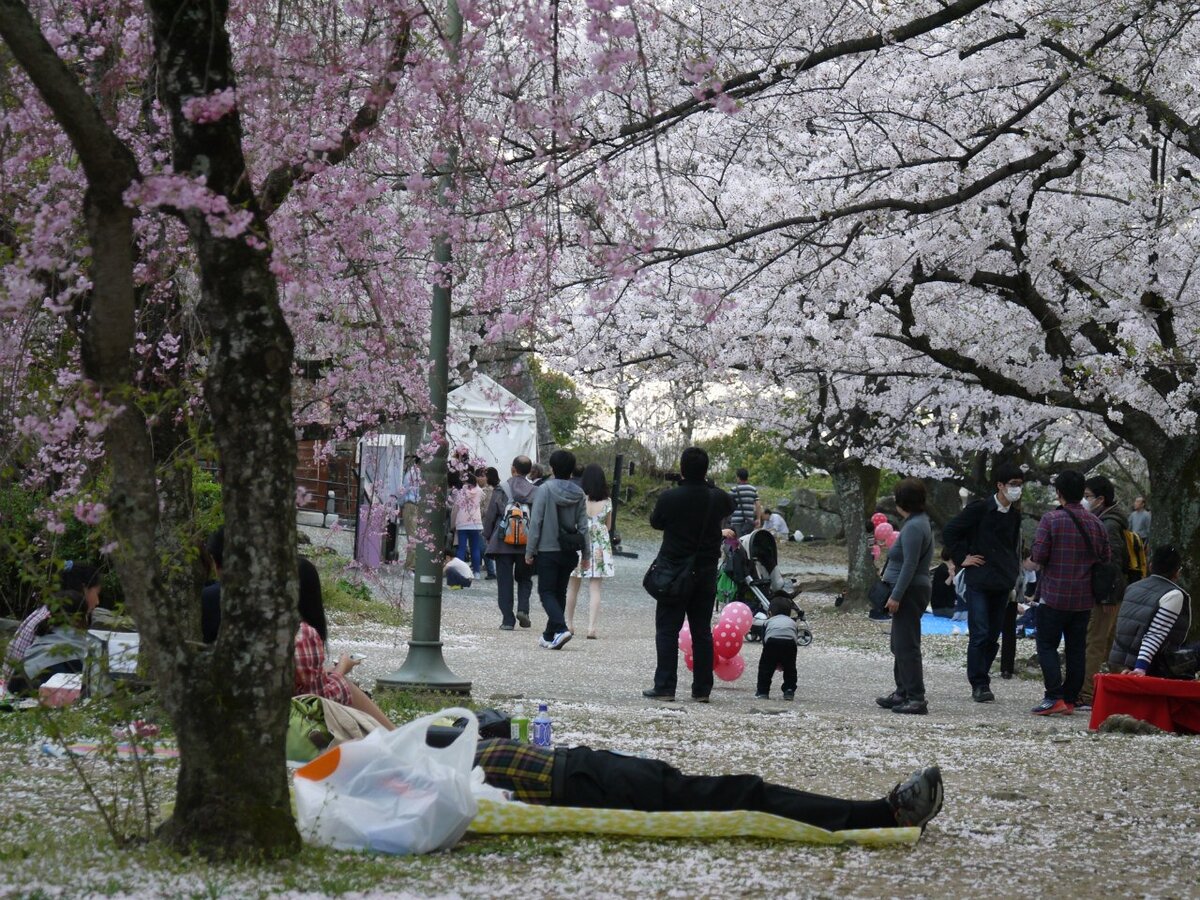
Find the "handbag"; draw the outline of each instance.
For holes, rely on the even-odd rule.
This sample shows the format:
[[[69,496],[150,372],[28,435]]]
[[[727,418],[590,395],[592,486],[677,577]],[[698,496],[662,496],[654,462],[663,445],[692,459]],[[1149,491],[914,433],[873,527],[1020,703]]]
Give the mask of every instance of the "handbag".
[[[473,711],[455,708],[422,718],[389,732],[381,728],[364,738],[339,745],[295,772],[294,785],[298,827],[306,840],[340,849],[363,849],[392,854],[424,853],[451,847],[462,837],[478,810],[471,779],[479,727]],[[426,733],[437,718],[466,718],[466,727],[450,745],[441,749],[427,745]]]
[[[649,595],[661,603],[675,604],[685,602],[693,593],[695,586],[695,573],[696,561],[703,535],[703,529],[711,513],[713,501],[713,496],[710,489],[705,515],[700,523],[694,549],[690,555],[679,560],[674,560],[663,556],[660,550],[643,577],[643,587]]]
[[[1113,597],[1120,574],[1120,566],[1113,562],[1102,562],[1089,537],[1076,517],[1064,505],[1064,510],[1080,533],[1094,560],[1090,570],[1090,580],[1094,601],[1100,605],[1112,605],[1117,602]]]

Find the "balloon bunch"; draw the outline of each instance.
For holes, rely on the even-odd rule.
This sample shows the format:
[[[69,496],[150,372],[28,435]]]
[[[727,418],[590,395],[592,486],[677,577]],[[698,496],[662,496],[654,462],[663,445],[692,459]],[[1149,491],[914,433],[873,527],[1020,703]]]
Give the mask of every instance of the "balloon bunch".
[[[714,656],[713,661],[714,674],[723,681],[734,681],[744,673],[746,664],[741,652],[745,637],[749,632],[753,623],[753,614],[748,606],[741,602],[732,602],[725,606],[717,623],[713,629]],[[689,671],[694,669],[693,642],[689,625],[685,623],[679,634],[678,645],[684,656],[684,661]]]
[[[883,550],[890,549],[898,538],[898,533],[888,521],[886,515],[880,511],[872,516],[871,521],[874,528],[874,542],[872,546],[872,553],[873,559],[878,560]]]

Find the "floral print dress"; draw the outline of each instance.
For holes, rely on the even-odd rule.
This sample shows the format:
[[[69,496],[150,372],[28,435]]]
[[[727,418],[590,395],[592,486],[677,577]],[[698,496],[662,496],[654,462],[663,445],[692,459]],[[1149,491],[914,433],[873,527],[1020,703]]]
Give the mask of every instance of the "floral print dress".
[[[596,515],[588,515],[588,532],[591,551],[591,565],[587,571],[582,571],[581,567],[576,568],[571,576],[582,578],[605,578],[614,576],[613,549],[611,539],[606,522],[613,509],[612,500],[607,498],[603,503]]]

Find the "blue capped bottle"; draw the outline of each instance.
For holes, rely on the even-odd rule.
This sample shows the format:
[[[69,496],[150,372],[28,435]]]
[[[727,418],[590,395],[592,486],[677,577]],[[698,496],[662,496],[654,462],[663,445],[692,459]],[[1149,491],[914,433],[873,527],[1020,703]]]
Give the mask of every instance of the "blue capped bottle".
[[[531,744],[549,748],[552,743],[552,722],[548,714],[548,705],[542,702],[538,707],[538,712],[531,724]]]

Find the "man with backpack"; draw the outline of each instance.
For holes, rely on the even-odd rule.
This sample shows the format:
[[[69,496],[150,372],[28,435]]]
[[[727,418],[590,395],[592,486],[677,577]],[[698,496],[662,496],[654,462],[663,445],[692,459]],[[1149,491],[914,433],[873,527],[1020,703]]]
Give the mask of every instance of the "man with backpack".
[[[539,597],[547,615],[547,624],[539,643],[541,648],[559,650],[573,635],[567,628],[564,611],[570,575],[579,563],[582,552],[585,568],[590,557],[585,492],[570,480],[575,466],[575,454],[560,449],[551,454],[549,462],[553,477],[539,486],[530,511],[528,539],[525,551],[525,563],[532,567],[536,564]]]
[[[1009,463],[1001,463],[993,471],[994,495],[974,501],[946,524],[943,531],[943,542],[956,566],[963,572],[964,591],[968,614],[969,641],[967,656],[967,673],[975,702],[989,702],[995,700],[990,685],[990,671],[1000,645],[1001,632],[1008,632],[1012,650],[1001,656],[1002,677],[1011,678],[1014,664],[1016,607],[1013,593],[1019,580],[1023,583],[1020,562],[1021,527],[1019,502],[1023,491],[1024,472]]]
[[[531,626],[529,615],[532,587],[532,569],[526,563],[529,517],[537,487],[528,480],[533,464],[528,456],[519,455],[512,462],[510,479],[502,483],[493,491],[483,517],[483,533],[486,543],[485,552],[495,563],[499,607],[502,615],[501,630],[511,631],[518,622],[523,629]],[[514,615],[514,581],[516,586],[516,610]]]
[[[1119,610],[1127,585],[1129,563],[1126,538],[1127,518],[1116,502],[1114,484],[1105,476],[1095,476],[1085,481],[1083,506],[1100,519],[1105,528],[1110,550],[1110,563],[1116,566],[1116,575],[1112,590],[1107,597],[1097,597],[1089,618],[1086,642],[1086,652],[1083,684],[1075,708],[1084,711],[1090,710],[1094,692],[1094,677],[1108,657],[1112,647]]]

